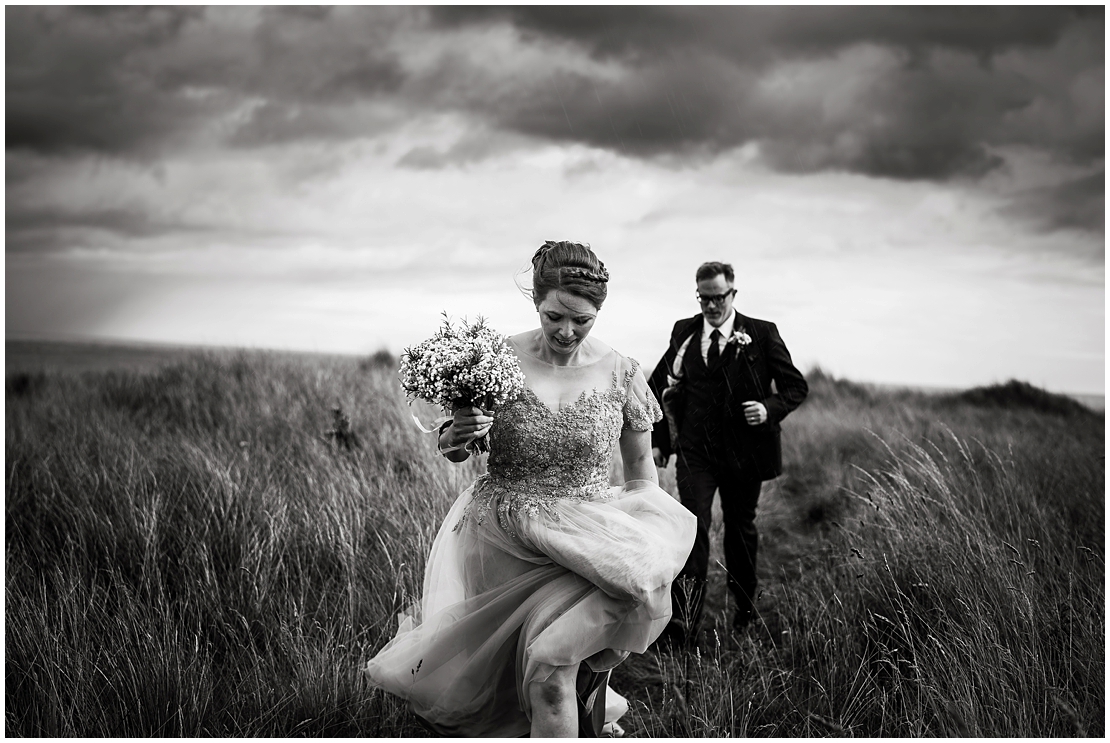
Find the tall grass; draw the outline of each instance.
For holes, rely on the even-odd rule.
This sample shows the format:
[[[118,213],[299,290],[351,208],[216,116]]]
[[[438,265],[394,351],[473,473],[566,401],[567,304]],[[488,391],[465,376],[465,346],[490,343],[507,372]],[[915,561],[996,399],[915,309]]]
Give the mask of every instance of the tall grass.
[[[410,420],[388,359],[320,361],[268,354],[199,354],[154,373],[41,374],[8,378],[6,388],[6,734],[42,736],[138,736],[424,735],[426,731],[398,700],[369,688],[358,667],[393,634],[396,614],[419,593],[425,555],[448,506],[479,468],[447,464]],[[763,622],[740,638],[713,627],[699,649],[634,657],[614,674],[613,685],[633,701],[626,727],[634,734],[698,736],[948,735],[1041,736],[1103,735],[1103,417],[1081,409],[1036,407],[990,394],[973,399],[878,391],[814,372],[810,400],[786,422],[787,474],[765,487],[761,506]],[[362,446],[347,450],[325,436],[335,404],[349,413]],[[722,572],[715,570],[712,612],[724,617]]]
[[[369,690],[357,669],[420,584],[423,558],[459,478],[416,433],[392,381],[392,368],[337,364],[321,367],[260,355],[224,357],[202,356],[151,375],[117,374],[46,377],[7,397],[7,523],[7,731],[27,735],[245,735],[411,733],[416,725],[394,701]],[[323,438],[334,403],[355,412],[363,447],[347,452]]]
[[[962,396],[936,398],[914,393],[881,393],[811,372],[812,398],[790,420],[788,474],[765,490],[763,584],[768,592],[760,603],[765,624],[740,639],[713,632],[702,654],[666,653],[657,665],[633,662],[627,681],[661,688],[639,710],[638,728],[652,735],[904,736],[1102,736],[1104,715],[1103,417],[1078,408],[1046,413],[1031,406],[977,407]]]

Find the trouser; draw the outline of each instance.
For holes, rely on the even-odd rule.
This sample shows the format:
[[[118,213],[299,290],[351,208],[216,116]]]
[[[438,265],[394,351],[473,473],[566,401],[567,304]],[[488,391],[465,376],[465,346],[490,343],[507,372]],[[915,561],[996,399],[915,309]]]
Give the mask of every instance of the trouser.
[[[715,491],[719,490],[724,522],[724,551],[728,587],[736,602],[738,615],[750,616],[753,610],[757,584],[756,572],[758,535],[754,521],[762,482],[758,477],[744,472],[733,453],[692,448],[678,451],[676,467],[677,481],[682,504],[697,517],[697,528],[694,546],[683,569],[672,587],[672,623],[681,634],[692,638],[699,629],[702,616],[710,550],[709,530],[711,525],[711,508]]]

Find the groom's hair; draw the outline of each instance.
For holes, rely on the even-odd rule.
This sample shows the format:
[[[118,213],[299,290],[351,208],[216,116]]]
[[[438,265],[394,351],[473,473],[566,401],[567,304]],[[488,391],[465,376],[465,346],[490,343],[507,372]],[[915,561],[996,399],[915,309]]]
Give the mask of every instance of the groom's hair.
[[[716,276],[723,274],[726,280],[730,285],[734,283],[734,271],[730,264],[712,261],[704,263],[697,269],[696,276],[696,281],[701,281],[707,279],[711,279]]]

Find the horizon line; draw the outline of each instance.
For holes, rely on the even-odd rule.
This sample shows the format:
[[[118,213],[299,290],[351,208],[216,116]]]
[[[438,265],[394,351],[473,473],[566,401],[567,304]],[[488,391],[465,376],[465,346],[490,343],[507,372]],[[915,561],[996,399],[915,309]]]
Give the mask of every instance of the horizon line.
[[[174,349],[179,350],[200,350],[211,349],[232,351],[237,350],[284,353],[295,353],[320,356],[369,357],[384,350],[396,358],[400,355],[384,345],[380,348],[359,353],[353,352],[260,346],[190,343],[70,333],[5,333],[5,342],[43,342],[117,346],[121,347]],[[1013,377],[988,383],[963,387],[841,377],[826,370],[816,361],[805,373],[818,371],[837,379],[889,388],[911,389],[932,392],[956,392],[1003,384],[1011,380],[1023,381],[1051,393],[1073,396],[1105,398],[1105,391],[1054,390]]]

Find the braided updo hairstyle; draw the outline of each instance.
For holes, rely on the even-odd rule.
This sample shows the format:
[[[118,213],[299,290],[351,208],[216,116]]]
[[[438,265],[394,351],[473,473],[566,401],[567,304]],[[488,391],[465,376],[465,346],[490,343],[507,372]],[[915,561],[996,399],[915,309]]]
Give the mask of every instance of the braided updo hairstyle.
[[[538,305],[551,290],[564,291],[589,301],[596,309],[600,309],[607,295],[608,271],[590,248],[578,243],[567,241],[547,241],[536,252],[532,258],[533,274],[533,299]]]

